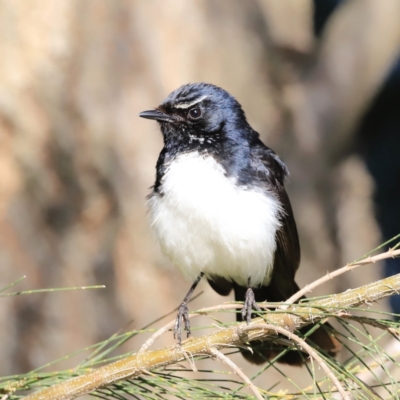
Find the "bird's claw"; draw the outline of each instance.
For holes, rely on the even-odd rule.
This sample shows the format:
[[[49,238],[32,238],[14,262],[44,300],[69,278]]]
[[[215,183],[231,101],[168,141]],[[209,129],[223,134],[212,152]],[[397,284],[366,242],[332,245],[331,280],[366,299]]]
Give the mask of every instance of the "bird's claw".
[[[250,288],[248,288],[246,292],[245,298],[244,305],[241,311],[242,317],[244,321],[245,319],[248,325],[251,322],[252,310],[261,311],[260,307],[258,305],[255,300],[254,291]]]
[[[188,308],[186,303],[182,303],[179,307],[177,316],[174,327],[174,340],[175,338],[180,346],[182,339],[182,322],[184,322],[184,328],[187,332],[187,337],[189,337],[191,333],[190,328],[190,322],[188,312]]]

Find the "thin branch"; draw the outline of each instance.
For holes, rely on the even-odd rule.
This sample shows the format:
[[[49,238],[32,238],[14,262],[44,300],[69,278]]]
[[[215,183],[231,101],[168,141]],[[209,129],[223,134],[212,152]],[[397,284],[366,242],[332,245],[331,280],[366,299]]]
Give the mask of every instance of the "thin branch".
[[[317,351],[307,344],[305,340],[301,338],[297,335],[290,331],[282,327],[276,326],[269,324],[259,324],[247,327],[243,330],[248,330],[257,328],[262,329],[266,329],[269,331],[274,331],[283,335],[287,337],[291,340],[299,345],[299,347],[309,354],[310,357],[314,359],[325,372],[329,378],[336,387],[338,391],[341,395],[344,400],[350,400],[350,398],[343,387],[338,379],[322,358],[317,352]]]
[[[227,365],[242,379],[244,383],[248,385],[250,389],[254,394],[257,399],[262,400],[263,400],[263,398],[260,393],[258,389],[241,369],[227,357],[222,353],[216,349],[214,348],[210,348],[210,355],[211,355],[215,357]]]
[[[386,368],[382,368],[382,363],[388,368],[392,367],[397,369],[396,363],[390,362],[388,361],[381,363],[368,363],[369,369],[365,369],[359,372],[357,375],[358,378],[368,385],[372,385],[379,381],[379,379],[383,379],[387,373]],[[392,338],[389,342],[385,344],[384,349],[384,353],[389,354],[394,358],[399,357],[400,353],[400,343],[398,339]]]
[[[376,328],[387,331],[398,341],[399,341],[400,337],[400,332],[396,329],[385,324],[379,321],[374,319],[361,316],[356,316],[346,312],[342,312],[342,313],[337,314],[338,317],[351,320],[359,323],[369,325]]]
[[[174,326],[175,322],[175,320],[173,320],[168,323],[159,329],[148,339],[145,342],[141,347],[138,352],[138,356],[139,355],[145,352],[149,347],[153,345],[156,340],[166,332],[170,330]],[[189,318],[193,318],[196,314],[189,314]]]
[[[307,285],[289,298],[281,308],[286,309],[289,305],[294,303],[300,298],[317,287],[326,282],[342,274],[353,270],[359,267],[380,261],[384,259],[391,258],[395,258],[396,256],[400,256],[400,250],[393,250],[391,249],[386,252],[379,254],[375,256],[370,256],[364,259],[357,262],[351,263],[318,279],[310,284]]]
[[[100,387],[108,385],[122,379],[134,378],[148,371],[185,360],[185,354],[200,355],[209,355],[211,347],[218,349],[228,346],[242,346],[246,343],[258,340],[265,340],[272,336],[276,336],[276,327],[284,326],[292,331],[316,322],[326,317],[326,314],[337,314],[349,307],[356,307],[363,304],[372,302],[399,292],[400,288],[400,273],[391,277],[351,290],[338,294],[307,304],[307,306],[294,304],[287,309],[285,313],[268,313],[261,318],[254,318],[249,325],[245,323],[237,323],[225,328],[220,329],[210,334],[187,340],[181,346],[177,345],[133,355],[91,371],[84,375],[76,377],[66,381],[41,390],[26,397],[27,400],[58,400],[71,399],[92,392]],[[260,329],[256,325],[266,323],[273,326],[274,330]]]

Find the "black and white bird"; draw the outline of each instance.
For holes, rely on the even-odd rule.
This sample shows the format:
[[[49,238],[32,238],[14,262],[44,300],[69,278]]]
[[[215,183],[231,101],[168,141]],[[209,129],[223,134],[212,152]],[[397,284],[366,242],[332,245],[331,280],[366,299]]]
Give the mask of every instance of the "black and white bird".
[[[290,202],[284,187],[285,178],[289,170],[276,153],[262,143],[257,132],[252,129],[240,104],[225,90],[211,84],[197,83],[184,85],[170,94],[160,106],[153,110],[141,112],[140,117],[158,121],[164,138],[164,147],[161,152],[156,167],[156,181],[148,200],[152,225],[162,251],[193,284],[190,290],[179,308],[174,333],[180,344],[182,323],[190,335],[187,303],[198,282],[204,275],[213,289],[221,295],[228,295],[233,289],[236,301],[244,301],[242,312],[237,314],[239,320],[250,321],[253,310],[260,310],[256,302],[264,301],[277,302],[284,301],[299,290],[294,278],[300,262],[300,249],[297,231]],[[336,342],[321,326],[310,336],[311,340],[332,356],[338,351]],[[257,352],[243,351],[244,356],[252,362],[260,363],[277,355],[282,351],[276,344]],[[297,351],[289,351],[278,360],[289,364],[301,364],[304,358]]]

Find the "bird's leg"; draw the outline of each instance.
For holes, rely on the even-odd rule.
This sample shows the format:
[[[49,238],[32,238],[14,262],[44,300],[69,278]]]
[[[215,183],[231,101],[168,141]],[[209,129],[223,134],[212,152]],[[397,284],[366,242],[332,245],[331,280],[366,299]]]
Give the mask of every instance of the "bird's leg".
[[[251,320],[251,315],[253,310],[260,311],[261,311],[260,307],[258,305],[255,300],[255,296],[253,291],[250,285],[250,277],[248,280],[248,288],[246,292],[245,297],[244,305],[241,311],[242,316],[243,320],[246,320],[247,324],[249,324]]]
[[[178,312],[174,328],[174,339],[177,339],[179,345],[181,344],[182,326],[182,322],[184,322],[184,328],[187,332],[187,337],[189,337],[191,333],[190,328],[190,322],[188,314],[188,309],[187,305],[193,292],[202,278],[204,274],[202,271],[189,290],[184,299],[178,308]]]

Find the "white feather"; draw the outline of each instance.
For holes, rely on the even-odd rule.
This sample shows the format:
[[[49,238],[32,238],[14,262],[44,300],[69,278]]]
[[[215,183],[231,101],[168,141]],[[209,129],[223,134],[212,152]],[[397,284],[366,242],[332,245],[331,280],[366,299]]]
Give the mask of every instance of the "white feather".
[[[163,178],[161,190],[163,195],[156,193],[150,198],[149,203],[152,226],[163,251],[191,282],[202,272],[208,275],[218,275],[234,281],[243,286],[247,286],[249,277],[252,286],[270,283],[276,245],[275,234],[280,225],[279,216],[281,209],[279,201],[272,195],[260,190],[235,186],[235,181],[225,176],[224,169],[212,157],[193,152],[178,156],[169,166]]]

